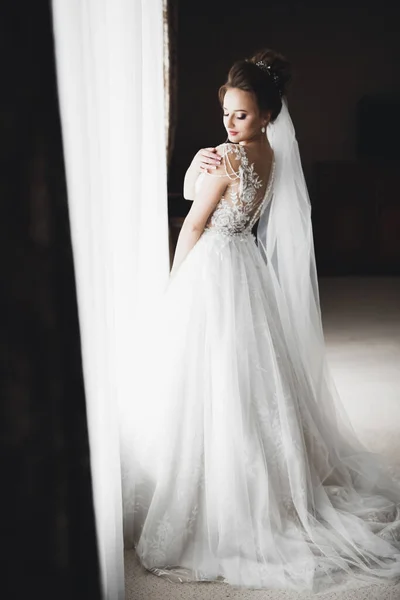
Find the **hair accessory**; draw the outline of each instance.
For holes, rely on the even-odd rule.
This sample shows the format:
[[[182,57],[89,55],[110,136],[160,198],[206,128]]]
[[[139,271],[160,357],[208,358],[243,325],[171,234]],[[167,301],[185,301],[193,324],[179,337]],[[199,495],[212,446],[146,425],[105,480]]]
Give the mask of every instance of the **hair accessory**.
[[[282,97],[282,92],[280,87],[279,76],[272,70],[271,65],[262,60],[257,62],[254,64],[262,70],[262,71],[267,73],[271,76],[272,76],[274,83],[279,93],[280,97]]]

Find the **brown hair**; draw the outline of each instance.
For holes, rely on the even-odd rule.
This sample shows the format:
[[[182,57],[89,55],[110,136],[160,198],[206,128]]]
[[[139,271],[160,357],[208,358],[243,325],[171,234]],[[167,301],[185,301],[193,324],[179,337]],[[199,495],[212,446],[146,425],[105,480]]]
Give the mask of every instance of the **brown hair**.
[[[273,122],[278,116],[282,106],[282,96],[286,95],[288,83],[291,79],[291,67],[289,62],[282,54],[270,49],[265,49],[258,52],[251,58],[235,62],[229,71],[226,83],[219,88],[218,96],[222,107],[226,91],[230,88],[235,88],[253,93],[259,107],[260,111],[271,111],[271,117],[270,121]],[[256,63],[263,60],[263,63],[270,66],[270,72],[261,69]]]

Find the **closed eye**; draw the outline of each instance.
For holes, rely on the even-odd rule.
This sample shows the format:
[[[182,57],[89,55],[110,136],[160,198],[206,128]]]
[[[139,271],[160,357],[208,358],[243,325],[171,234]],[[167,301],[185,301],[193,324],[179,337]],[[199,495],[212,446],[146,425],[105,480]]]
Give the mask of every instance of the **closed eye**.
[[[243,120],[245,119],[247,115],[245,114],[241,114],[243,115],[237,115],[237,117],[239,120]],[[228,117],[230,115],[225,113],[223,115],[224,117]]]

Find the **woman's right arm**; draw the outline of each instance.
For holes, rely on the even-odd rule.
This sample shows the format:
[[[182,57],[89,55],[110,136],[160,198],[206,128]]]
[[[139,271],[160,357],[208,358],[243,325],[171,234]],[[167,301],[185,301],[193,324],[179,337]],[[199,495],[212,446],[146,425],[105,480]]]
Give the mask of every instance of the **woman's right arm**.
[[[193,159],[185,175],[183,195],[186,200],[194,200],[195,192],[195,183],[199,174],[203,172],[208,172],[212,169],[216,169],[221,163],[221,157],[216,148],[210,147],[199,150]]]

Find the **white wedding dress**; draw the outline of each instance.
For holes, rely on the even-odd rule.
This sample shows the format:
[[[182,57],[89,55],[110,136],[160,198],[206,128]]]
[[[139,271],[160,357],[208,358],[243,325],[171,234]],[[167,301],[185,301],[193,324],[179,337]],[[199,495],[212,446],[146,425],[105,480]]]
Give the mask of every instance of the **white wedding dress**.
[[[256,172],[244,146],[226,143],[222,148],[225,165],[229,165],[230,186],[210,218],[203,233],[172,279],[153,322],[142,326],[150,331],[142,356],[141,414],[136,415],[135,427],[125,422],[125,443],[122,449],[125,536],[146,569],[174,581],[224,581],[232,585],[254,588],[282,588],[319,593],[339,585],[348,576],[361,583],[400,579],[400,486],[383,459],[358,446],[356,450],[333,437],[336,423],[325,421],[306,374],[297,364],[278,317],[279,311],[252,228],[273,199],[275,163],[274,159],[266,182]],[[202,186],[203,173],[196,184]]]

